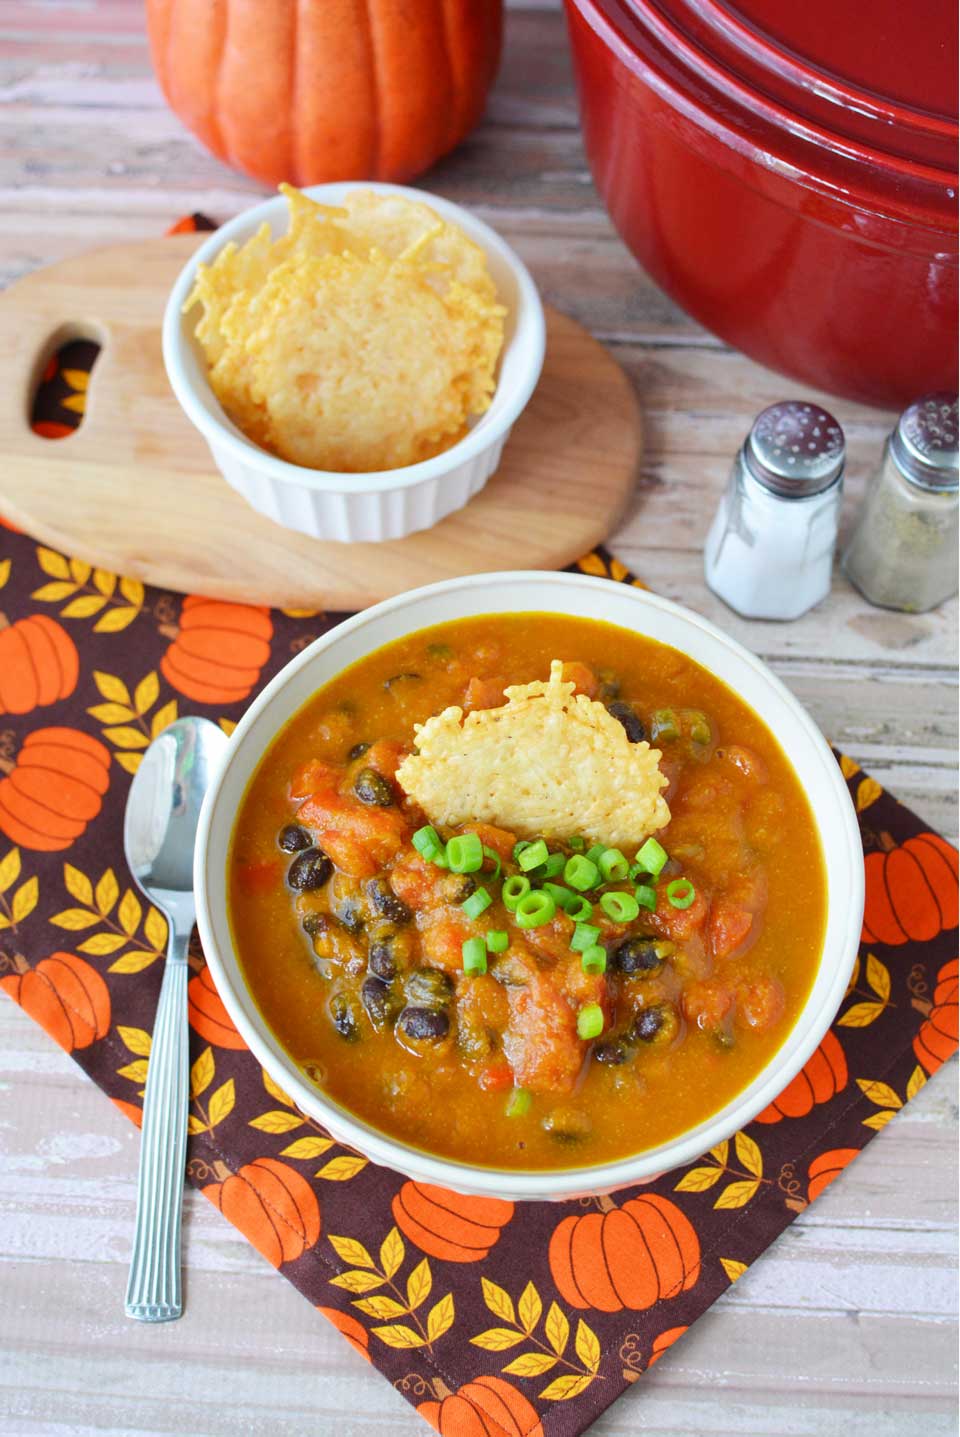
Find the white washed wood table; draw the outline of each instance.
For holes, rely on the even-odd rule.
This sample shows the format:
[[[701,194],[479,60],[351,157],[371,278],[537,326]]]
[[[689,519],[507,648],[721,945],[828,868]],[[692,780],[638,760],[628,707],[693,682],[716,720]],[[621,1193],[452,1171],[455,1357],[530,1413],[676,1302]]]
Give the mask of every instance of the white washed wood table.
[[[770,663],[836,743],[955,842],[956,608],[909,618],[870,609],[838,575],[831,598],[814,613],[789,626],[748,623],[732,617],[703,587],[700,548],[730,460],[753,414],[793,386],[725,348],[684,316],[642,275],[615,235],[592,186],[579,138],[562,17],[550,1],[510,11],[505,63],[484,124],[462,149],[428,176],[427,186],[475,208],[516,244],[549,300],[579,318],[608,344],[635,381],[645,413],[647,445],[634,503],[611,547],[655,588],[716,620]],[[367,1437],[425,1431],[413,1411],[197,1193],[186,1199],[187,1313],[181,1322],[152,1329],[125,1321],[122,1304],[134,1209],[138,1135],[48,1038],[9,1001],[0,1010],[0,1432],[5,1437],[94,1433]],[[945,1437],[956,1432],[956,1062],[934,1079],[868,1150],[671,1352],[595,1425],[596,1437],[630,1433],[803,1437]],[[140,5],[131,0],[0,0],[0,283],[83,248],[157,233],[181,213],[200,209],[222,220],[261,194],[201,152],[166,108],[150,74]],[[837,400],[852,456],[847,521],[890,418]]]

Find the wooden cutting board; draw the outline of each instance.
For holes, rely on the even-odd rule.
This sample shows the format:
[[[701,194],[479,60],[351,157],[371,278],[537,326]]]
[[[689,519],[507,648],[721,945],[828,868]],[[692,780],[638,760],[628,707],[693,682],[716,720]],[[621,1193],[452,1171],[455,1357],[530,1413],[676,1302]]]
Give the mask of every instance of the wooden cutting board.
[[[175,276],[203,236],[185,235],[97,250],[31,273],[0,295],[0,512],[41,541],[103,568],[176,590],[288,608],[355,609],[418,585],[462,574],[503,569],[563,567],[605,538],[621,514],[633,489],[641,446],[640,415],[631,384],[611,356],[576,322],[548,307],[546,361],[538,388],[507,443],[499,470],[466,508],[425,532],[383,544],[345,544],[316,540],[283,528],[258,514],[222,480],[201,437],[183,413],[170,389],[162,363],[160,329],[164,305]],[[89,384],[85,421],[71,437],[52,441],[34,434],[29,423],[32,396],[51,354],[70,338],[94,339],[103,346]]]

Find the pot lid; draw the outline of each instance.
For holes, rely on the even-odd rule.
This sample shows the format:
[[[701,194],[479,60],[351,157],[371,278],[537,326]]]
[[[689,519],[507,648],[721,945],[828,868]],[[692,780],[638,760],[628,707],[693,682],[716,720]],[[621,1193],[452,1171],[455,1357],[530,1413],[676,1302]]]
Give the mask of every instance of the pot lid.
[[[837,146],[868,150],[874,160],[887,155],[895,170],[901,161],[953,177],[957,167],[957,8],[953,0],[874,0],[866,7],[861,0],[620,0],[671,58],[697,80],[719,88],[733,104],[781,107],[796,123],[809,125],[812,140],[826,134]]]

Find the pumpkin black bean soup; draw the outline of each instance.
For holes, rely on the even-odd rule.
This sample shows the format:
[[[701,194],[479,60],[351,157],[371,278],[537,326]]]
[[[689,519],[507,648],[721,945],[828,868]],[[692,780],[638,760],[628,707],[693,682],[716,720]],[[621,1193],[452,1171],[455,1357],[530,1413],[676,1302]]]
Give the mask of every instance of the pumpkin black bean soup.
[[[306,1075],[338,1103],[395,1139],[448,1158],[491,1167],[545,1169],[609,1162],[669,1140],[721,1108],[765,1066],[796,1020],[816,973],[825,929],[826,881],[817,831],[802,787],[770,730],[728,687],[677,650],[611,625],[563,616],[530,614],[473,618],[422,630],[371,654],[324,686],[281,732],[261,762],[238,811],[228,863],[231,924],[245,980],[270,1027]]]

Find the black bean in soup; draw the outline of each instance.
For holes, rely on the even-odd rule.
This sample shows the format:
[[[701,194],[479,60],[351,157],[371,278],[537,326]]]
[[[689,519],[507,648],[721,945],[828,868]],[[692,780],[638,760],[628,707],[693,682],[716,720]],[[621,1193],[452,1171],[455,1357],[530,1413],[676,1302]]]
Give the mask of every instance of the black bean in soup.
[[[311,891],[323,886],[329,879],[333,870],[331,860],[319,848],[310,848],[300,853],[290,866],[287,876],[288,885],[297,892]]]
[[[608,711],[623,727],[629,742],[634,743],[643,741],[646,737],[646,729],[632,706],[628,703],[617,700],[607,705]]]
[[[448,1014],[441,1009],[415,1006],[406,1006],[399,1017],[399,1024],[408,1037],[415,1040],[440,1040],[446,1037],[449,1031],[450,1022]]]
[[[279,833],[277,841],[281,850],[287,853],[293,853],[301,851],[310,847],[312,841],[308,832],[298,824],[291,823],[284,826]]]
[[[394,791],[389,781],[372,768],[364,768],[356,776],[353,787],[355,794],[360,801],[369,806],[388,807],[394,804]]]
[[[367,894],[375,910],[398,925],[403,925],[410,922],[412,915],[408,906],[394,894],[388,883],[384,879],[376,878],[371,880],[367,887]]]

